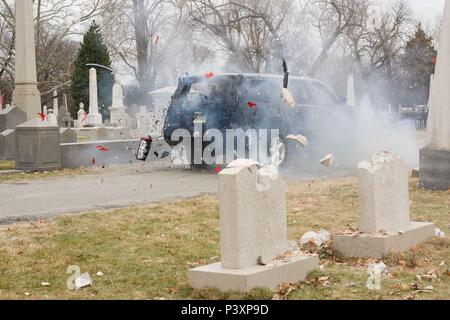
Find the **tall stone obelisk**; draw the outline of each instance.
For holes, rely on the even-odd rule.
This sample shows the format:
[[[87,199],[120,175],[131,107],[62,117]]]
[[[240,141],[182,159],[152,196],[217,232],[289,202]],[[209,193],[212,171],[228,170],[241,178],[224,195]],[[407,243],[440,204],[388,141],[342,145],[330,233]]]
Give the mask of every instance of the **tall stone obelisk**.
[[[87,126],[102,126],[102,116],[99,112],[98,101],[98,95],[97,76],[97,72],[95,68],[91,68],[89,71],[89,113],[87,119]]]
[[[427,189],[435,189],[446,190],[450,189],[450,89],[450,1],[446,0],[438,56],[434,78],[432,84],[430,103],[430,112],[428,124],[427,143],[427,147],[421,150],[420,163],[420,182],[421,186]]]
[[[16,28],[15,51],[16,62],[15,63],[15,88],[13,94],[13,104],[27,113],[27,121],[36,118],[41,111],[41,98],[37,86],[36,58],[35,53],[34,21],[32,0],[16,0],[16,20],[15,24]]]

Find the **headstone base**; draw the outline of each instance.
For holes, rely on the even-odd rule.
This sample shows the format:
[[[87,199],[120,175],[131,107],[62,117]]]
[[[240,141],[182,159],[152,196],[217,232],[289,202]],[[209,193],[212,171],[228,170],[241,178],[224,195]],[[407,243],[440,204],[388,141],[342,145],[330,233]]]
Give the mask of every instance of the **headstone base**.
[[[437,150],[425,148],[421,150],[420,155],[420,184],[421,188],[432,190],[450,190],[450,151],[444,150]]]
[[[290,258],[286,261],[277,260],[265,266],[257,266],[240,269],[224,269],[221,263],[217,263],[192,269],[188,273],[189,284],[195,289],[214,288],[224,292],[231,291],[246,292],[256,288],[261,288],[276,289],[280,284],[287,283],[297,283],[305,280],[309,273],[319,267],[319,258],[316,256],[297,255]]]
[[[87,124],[87,126],[95,127],[98,126],[102,126],[103,124],[103,119],[101,114],[88,114],[86,122]]]
[[[15,158],[15,132],[13,129],[9,129],[0,133],[0,160],[14,160]]]
[[[333,249],[337,254],[347,258],[367,258],[382,259],[392,252],[404,252],[421,243],[435,236],[435,225],[432,223],[412,222],[408,228],[404,230],[402,234],[384,235],[363,234],[359,235],[338,235],[333,237]]]

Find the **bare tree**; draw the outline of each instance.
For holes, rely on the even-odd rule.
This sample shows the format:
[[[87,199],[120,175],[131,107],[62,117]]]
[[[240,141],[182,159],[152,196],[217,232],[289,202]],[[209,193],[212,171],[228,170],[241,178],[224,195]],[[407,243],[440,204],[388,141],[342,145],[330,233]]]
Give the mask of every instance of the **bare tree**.
[[[362,28],[366,18],[367,0],[307,0],[302,2],[302,11],[312,27],[315,29],[321,40],[321,46],[320,53],[310,69],[309,74],[315,76],[326,59],[333,46],[338,40],[347,30],[357,28]]]

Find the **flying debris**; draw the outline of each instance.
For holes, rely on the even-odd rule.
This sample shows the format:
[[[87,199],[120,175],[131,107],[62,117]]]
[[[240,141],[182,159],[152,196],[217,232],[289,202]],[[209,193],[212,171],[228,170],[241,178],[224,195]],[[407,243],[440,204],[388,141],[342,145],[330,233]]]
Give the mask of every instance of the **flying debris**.
[[[99,151],[103,152],[107,152],[111,151],[109,149],[99,145],[100,146],[96,146],[96,149]]]
[[[282,88],[281,96],[283,103],[285,103],[288,107],[293,108],[295,107],[295,101],[292,95],[288,89],[286,88]]]
[[[41,121],[45,121],[46,117],[44,113],[38,113],[39,117],[40,117]]]
[[[247,105],[250,109],[254,109],[257,105],[257,104],[251,101],[249,101],[248,103],[247,101]]]
[[[93,157],[91,161],[93,166],[97,165],[96,164],[96,159],[94,158]]]
[[[321,165],[325,167],[330,167],[334,160],[334,155],[332,154],[328,154],[330,155],[325,156],[320,162]]]
[[[301,135],[292,135],[292,134],[287,136],[287,139],[292,140],[297,142],[303,147],[304,147],[308,146],[309,142],[307,138]]]
[[[213,72],[208,72],[210,73],[206,73],[205,76],[207,79],[213,78],[215,75]]]
[[[214,172],[216,173],[220,173],[222,171],[222,167],[221,166],[217,166],[214,168]]]

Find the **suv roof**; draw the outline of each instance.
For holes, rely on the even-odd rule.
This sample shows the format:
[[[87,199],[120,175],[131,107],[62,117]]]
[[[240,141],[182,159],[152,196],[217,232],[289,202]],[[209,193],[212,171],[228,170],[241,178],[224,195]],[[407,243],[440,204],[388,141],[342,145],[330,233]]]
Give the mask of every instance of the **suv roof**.
[[[284,75],[270,74],[245,73],[219,73],[221,74],[216,74],[215,73],[214,78],[226,77],[241,77],[245,78],[264,79],[277,79],[275,80],[283,79]],[[194,82],[200,79],[201,79],[205,78],[205,75],[198,75],[194,76],[185,76],[180,78],[185,82]],[[317,80],[309,77],[303,76],[290,76],[289,79],[300,80],[304,80],[316,82],[321,82]]]

